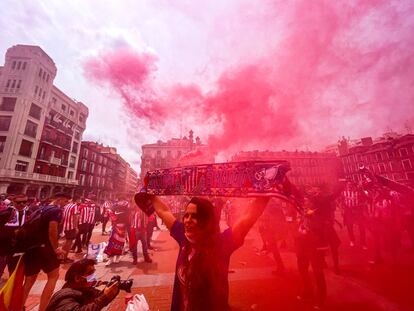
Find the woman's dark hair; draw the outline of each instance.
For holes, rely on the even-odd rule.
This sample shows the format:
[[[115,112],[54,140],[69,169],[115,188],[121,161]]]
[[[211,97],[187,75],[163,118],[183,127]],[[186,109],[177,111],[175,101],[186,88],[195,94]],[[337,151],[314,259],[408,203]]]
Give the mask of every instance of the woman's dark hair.
[[[75,277],[77,276],[81,276],[85,274],[89,266],[94,266],[97,262],[93,259],[89,259],[85,258],[75,262],[70,266],[65,275],[65,280],[67,283],[71,283],[75,282]]]
[[[220,232],[219,223],[214,206],[209,200],[197,197],[193,197],[188,204],[195,204],[197,207],[197,224],[202,231],[202,235],[195,246],[193,246],[187,241],[184,248],[184,266],[186,277],[186,288],[188,295],[189,311],[218,310],[223,309],[215,304],[226,290],[227,283],[218,279],[218,275],[223,275],[219,270],[223,268],[218,259],[220,250],[219,240]],[[192,247],[196,248],[195,254],[191,260],[188,260]]]
[[[203,198],[197,197],[193,197],[187,205],[191,204],[195,204],[197,207],[197,222],[203,232],[202,242],[211,240],[211,238],[216,238],[216,236],[220,231],[219,226],[219,222],[217,221],[216,212],[214,207],[212,203],[208,200]]]

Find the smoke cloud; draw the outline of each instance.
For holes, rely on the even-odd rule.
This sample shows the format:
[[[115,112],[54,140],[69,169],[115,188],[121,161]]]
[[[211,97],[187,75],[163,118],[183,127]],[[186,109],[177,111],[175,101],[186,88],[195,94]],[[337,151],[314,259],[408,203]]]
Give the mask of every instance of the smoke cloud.
[[[266,53],[261,53],[239,61],[233,60],[230,65],[221,67],[221,72],[212,84],[184,84],[180,81],[167,85],[156,81],[157,56],[128,50],[103,51],[101,55],[86,61],[84,65],[85,74],[100,85],[108,85],[122,100],[131,118],[139,118],[161,133],[170,134],[182,123],[208,139],[209,146],[214,153],[256,148],[260,149],[319,148],[335,142],[342,135],[357,137],[381,135],[390,125],[402,129],[404,123],[414,121],[414,59],[411,54],[414,49],[414,2],[408,1],[357,0],[351,1],[265,1],[266,15],[261,5],[247,17],[244,12],[240,12],[239,23],[252,23],[257,31],[269,34],[269,24],[279,35],[273,44],[266,45],[253,41],[249,45],[268,46]],[[211,40],[220,40],[220,30],[225,38],[230,33],[215,26],[217,33]],[[234,37],[233,42],[243,41],[243,35],[234,30],[229,31]],[[228,46],[227,54],[238,47]],[[271,35],[266,40],[273,40]]]

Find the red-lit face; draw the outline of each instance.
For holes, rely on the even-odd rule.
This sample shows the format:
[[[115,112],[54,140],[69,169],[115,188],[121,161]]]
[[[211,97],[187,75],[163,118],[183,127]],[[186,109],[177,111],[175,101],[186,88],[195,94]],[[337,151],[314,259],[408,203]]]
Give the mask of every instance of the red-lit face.
[[[191,203],[187,206],[183,219],[184,227],[186,236],[190,239],[192,240],[196,240],[200,233],[197,217],[197,207],[195,204]]]

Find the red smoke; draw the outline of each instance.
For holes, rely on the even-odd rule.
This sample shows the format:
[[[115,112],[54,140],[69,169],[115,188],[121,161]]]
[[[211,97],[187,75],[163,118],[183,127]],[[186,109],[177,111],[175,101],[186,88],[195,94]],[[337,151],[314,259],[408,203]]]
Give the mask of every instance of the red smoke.
[[[126,48],[107,52],[96,58],[90,59],[84,63],[84,70],[87,77],[99,84],[108,84],[122,99],[127,109],[139,118],[144,118],[150,120],[158,116],[163,116],[165,112],[163,107],[152,100],[152,93],[149,80],[152,74],[156,69],[155,65],[157,58],[153,55],[145,53],[140,54]]]
[[[126,108],[136,117],[147,120],[149,124],[159,129],[175,127],[178,120],[184,120],[186,127],[209,136],[208,140],[210,148],[215,152],[254,148],[267,149],[301,148],[305,146],[318,147],[335,142],[340,135],[357,137],[382,134],[390,125],[399,127],[414,116],[414,59],[411,54],[414,49],[414,5],[410,0],[394,2],[382,0],[336,1],[303,1],[274,1],[266,8],[275,14],[266,13],[267,18],[278,19],[280,29],[274,30],[283,32],[282,40],[261,59],[244,59],[242,64],[223,69],[221,76],[217,78],[214,89],[204,94],[197,85],[182,85],[179,80],[175,86],[157,88],[149,80],[155,69],[155,57],[123,50],[110,52],[87,62],[85,66],[87,75],[99,83],[106,82],[123,98]],[[263,31],[268,31],[269,24],[266,19],[263,23]],[[240,33],[234,33],[235,41],[242,40]],[[259,15],[252,23],[257,27],[260,12],[253,12]],[[241,12],[243,22],[250,22]],[[219,35],[211,40],[221,40]],[[238,49],[232,45],[229,49]]]

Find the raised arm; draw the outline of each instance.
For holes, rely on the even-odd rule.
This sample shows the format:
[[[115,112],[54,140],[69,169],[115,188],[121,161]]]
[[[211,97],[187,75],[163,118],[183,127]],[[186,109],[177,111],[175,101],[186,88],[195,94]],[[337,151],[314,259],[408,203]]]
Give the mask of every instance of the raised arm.
[[[270,199],[270,197],[258,197],[251,203],[250,203],[245,212],[235,223],[232,227],[233,238],[237,241],[242,242],[249,231],[256,222],[263,212],[266,206]]]
[[[172,227],[176,219],[169,208],[160,198],[156,196],[152,196],[151,200],[153,204],[156,214],[162,219],[169,231]]]

